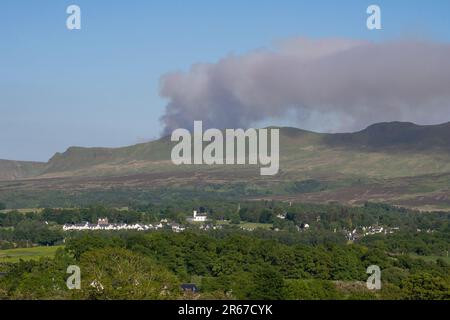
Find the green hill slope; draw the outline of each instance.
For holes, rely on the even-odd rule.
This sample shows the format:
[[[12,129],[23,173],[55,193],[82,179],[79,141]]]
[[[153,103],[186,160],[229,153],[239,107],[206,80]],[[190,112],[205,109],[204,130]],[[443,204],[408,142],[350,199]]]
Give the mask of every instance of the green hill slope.
[[[41,207],[48,204],[60,206],[104,202],[125,205],[133,200],[146,201],[163,197],[170,198],[177,196],[199,197],[210,196],[244,197],[253,199],[272,198],[317,202],[338,201],[357,204],[366,201],[379,201],[427,209],[450,209],[450,123],[433,126],[420,126],[409,123],[392,122],[373,125],[359,132],[334,134],[315,133],[294,128],[280,128],[280,170],[276,176],[260,176],[260,165],[189,165],[175,166],[169,158],[174,144],[167,137],[156,141],[120,148],[90,148],[72,147],[63,153],[58,153],[46,163],[0,161],[0,200],[14,207],[32,206]]]
[[[354,133],[345,133],[329,135],[325,138],[326,143],[331,146],[352,147],[361,150],[369,149],[370,150],[381,150],[400,149],[408,151],[414,150],[419,151],[424,151],[432,149],[443,149],[450,152],[450,123],[446,123],[439,125],[420,126],[412,123],[402,122],[391,122],[389,123],[380,123],[372,125],[364,130]]]
[[[323,134],[306,131],[294,128],[280,128],[280,168],[283,177],[297,179],[346,176],[355,177],[373,177],[390,178],[450,172],[450,123],[432,126],[421,126],[410,123],[394,122],[376,124],[356,133]],[[192,171],[209,173],[213,176],[219,173],[233,177],[237,166],[174,166],[169,157],[174,144],[167,137],[156,141],[120,148],[90,148],[72,147],[63,153],[57,153],[45,165],[40,163],[0,162],[0,180],[42,177],[43,178],[101,176],[121,176],[147,173],[188,172]],[[239,168],[253,171],[257,167],[240,166]]]

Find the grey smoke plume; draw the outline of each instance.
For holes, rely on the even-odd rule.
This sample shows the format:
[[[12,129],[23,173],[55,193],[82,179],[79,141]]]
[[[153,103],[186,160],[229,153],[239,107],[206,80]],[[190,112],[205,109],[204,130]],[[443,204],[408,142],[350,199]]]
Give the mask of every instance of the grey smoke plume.
[[[230,55],[213,64],[194,64],[188,73],[179,72],[164,75],[161,80],[161,95],[169,100],[165,114],[161,119],[167,134],[176,128],[191,128],[194,120],[203,120],[204,127],[229,128],[246,128],[259,122],[270,121],[275,125],[278,120],[289,119],[291,124],[326,131],[343,131],[359,129],[375,122],[399,120],[424,124],[450,121],[450,44],[427,41],[401,40],[379,43],[341,39],[314,40],[303,38],[297,38],[279,43],[274,50],[261,50],[238,56]]]

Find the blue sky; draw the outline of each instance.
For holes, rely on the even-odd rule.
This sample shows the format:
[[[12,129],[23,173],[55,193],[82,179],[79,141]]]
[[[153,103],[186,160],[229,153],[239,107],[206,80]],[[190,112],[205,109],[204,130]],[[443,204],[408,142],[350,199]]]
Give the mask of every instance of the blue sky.
[[[445,42],[450,41],[450,1],[397,0],[393,1],[303,1],[299,0],[245,1],[196,1],[130,1],[108,0],[71,1],[45,0],[40,1],[2,0],[0,8],[0,159],[31,160],[47,161],[55,152],[62,152],[70,146],[98,146],[113,147],[133,144],[157,137],[162,129],[160,121],[166,103],[159,95],[159,77],[168,72],[186,70],[195,62],[214,62],[230,53],[240,54],[256,49],[270,46],[274,40],[300,36],[316,38],[339,37],[373,40],[377,41],[402,37],[417,37],[430,38]],[[82,11],[82,30],[70,31],[65,28],[66,9],[69,4],[78,4]],[[381,6],[383,30],[369,31],[366,27],[366,7],[372,3]]]

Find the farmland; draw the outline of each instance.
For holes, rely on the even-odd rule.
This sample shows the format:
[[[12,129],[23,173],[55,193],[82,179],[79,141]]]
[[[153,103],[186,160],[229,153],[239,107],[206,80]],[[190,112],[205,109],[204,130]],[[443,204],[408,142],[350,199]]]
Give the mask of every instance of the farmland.
[[[37,260],[44,257],[53,257],[57,250],[64,247],[62,246],[37,246],[39,247],[24,248],[10,249],[4,250],[0,250],[0,263],[11,262],[13,263],[22,260],[26,261],[33,260]]]

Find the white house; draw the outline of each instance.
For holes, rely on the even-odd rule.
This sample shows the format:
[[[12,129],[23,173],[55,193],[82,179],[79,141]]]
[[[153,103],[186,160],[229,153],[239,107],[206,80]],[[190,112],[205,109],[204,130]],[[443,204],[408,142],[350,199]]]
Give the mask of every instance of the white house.
[[[194,222],[203,222],[207,221],[207,214],[205,213],[197,213],[196,209],[195,211],[194,209],[192,218],[190,220]]]

